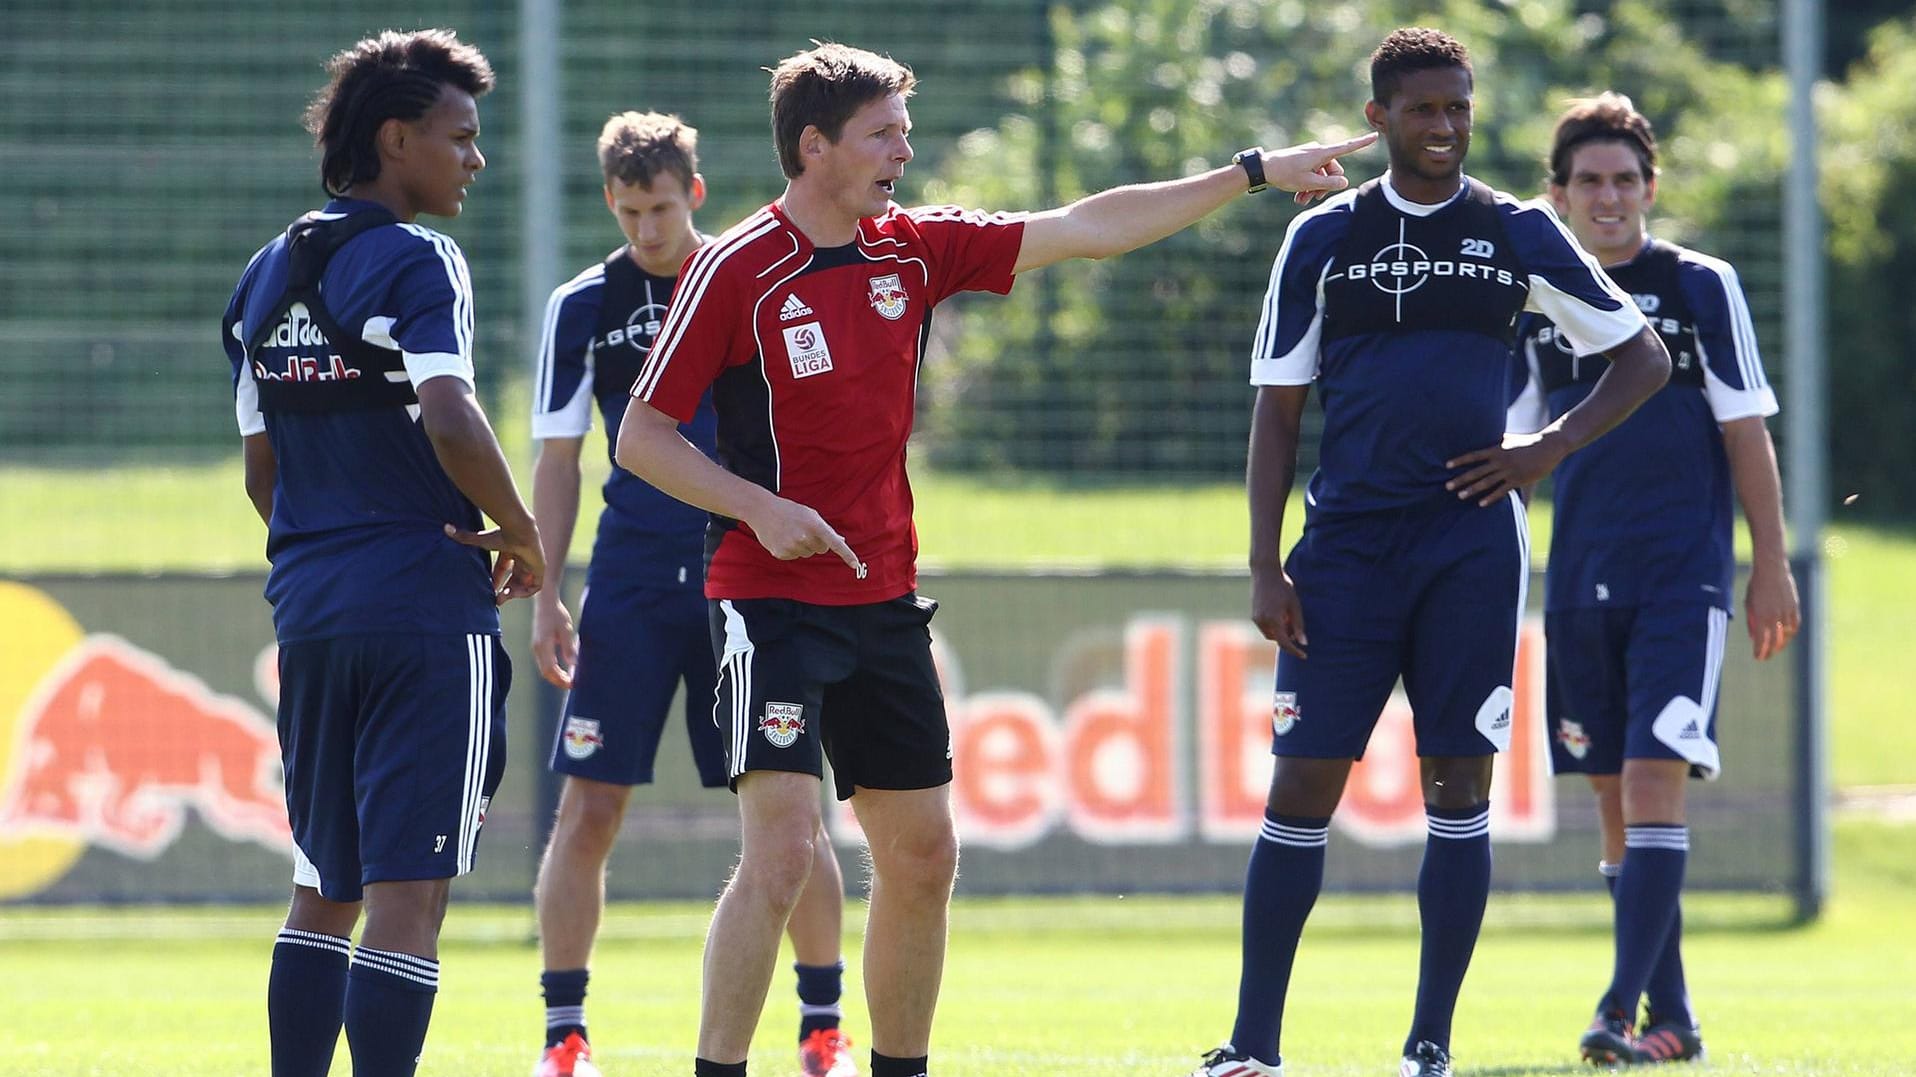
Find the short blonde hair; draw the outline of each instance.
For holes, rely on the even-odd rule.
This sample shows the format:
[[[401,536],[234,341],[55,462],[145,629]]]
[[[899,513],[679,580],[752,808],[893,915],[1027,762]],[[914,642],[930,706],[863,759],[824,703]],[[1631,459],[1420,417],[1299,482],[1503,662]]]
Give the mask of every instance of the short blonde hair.
[[[657,175],[668,173],[679,178],[687,191],[691,189],[697,169],[697,129],[685,124],[679,116],[648,112],[626,111],[609,117],[603,127],[596,147],[605,182],[609,185],[615,180],[649,189]]]

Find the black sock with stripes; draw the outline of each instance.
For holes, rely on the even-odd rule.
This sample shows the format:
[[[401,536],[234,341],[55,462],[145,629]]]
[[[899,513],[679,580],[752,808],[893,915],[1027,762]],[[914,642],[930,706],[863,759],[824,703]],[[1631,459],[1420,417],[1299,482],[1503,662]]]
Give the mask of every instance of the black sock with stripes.
[[[439,963],[432,959],[391,951],[375,950],[361,945],[354,953],[346,991],[344,1021],[355,1077],[410,1077],[414,1074],[427,1031],[438,984]]]
[[[801,963],[794,963],[801,1016],[798,1038],[802,1045],[811,1033],[819,1029],[837,1029],[842,1021],[842,1011],[839,1003],[842,992],[842,980],[845,967],[842,959],[832,965],[812,966]]]
[[[267,997],[270,1036],[271,1070],[273,1077],[324,1077],[329,1072],[341,1029],[351,947],[350,941],[342,937],[282,927],[274,947]]]
[[[562,1042],[571,1034],[575,1032],[589,1041],[585,1021],[584,1006],[589,980],[589,970],[582,968],[569,970],[547,970],[541,974],[542,993],[546,1004],[546,1023],[545,1046],[549,1048]]]

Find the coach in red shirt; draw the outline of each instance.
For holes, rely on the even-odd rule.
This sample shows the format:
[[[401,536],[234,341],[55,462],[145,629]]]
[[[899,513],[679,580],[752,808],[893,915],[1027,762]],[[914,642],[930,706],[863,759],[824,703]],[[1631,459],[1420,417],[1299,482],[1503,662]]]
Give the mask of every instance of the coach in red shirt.
[[[1175,233],[1242,193],[1271,184],[1309,199],[1347,185],[1336,159],[1374,140],[1241,153],[1232,164],[1180,180],[1116,188],[1043,213],[1005,215],[942,207],[900,209],[891,198],[909,160],[911,71],[887,57],[828,43],[784,60],[772,74],[773,128],[787,187],[783,196],[693,255],[682,269],[679,286],[618,434],[617,462],[661,490],[713,513],[706,544],[706,589],[720,674],[717,708],[743,820],[742,861],[719,901],[708,937],[696,1073],[701,1077],[742,1077],[784,927],[813,863],[823,759],[830,758],[839,798],[851,800],[874,862],[863,972],[873,1028],[871,1077],[924,1076],[958,851],[949,800],[950,738],[926,627],[937,604],[915,593],[916,542],[905,460],[919,367],[934,306],[960,290],[1009,292],[1016,274],[1070,258],[1118,255]],[[717,465],[678,434],[709,386],[718,415]]]

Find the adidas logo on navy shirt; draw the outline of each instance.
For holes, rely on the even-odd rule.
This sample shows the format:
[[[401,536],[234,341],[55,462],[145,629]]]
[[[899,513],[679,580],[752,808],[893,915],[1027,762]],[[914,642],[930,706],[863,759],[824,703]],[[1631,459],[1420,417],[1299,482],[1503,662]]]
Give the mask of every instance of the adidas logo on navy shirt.
[[[789,321],[796,318],[810,315],[814,312],[794,294],[788,293],[787,298],[781,306],[779,316],[781,321]]]

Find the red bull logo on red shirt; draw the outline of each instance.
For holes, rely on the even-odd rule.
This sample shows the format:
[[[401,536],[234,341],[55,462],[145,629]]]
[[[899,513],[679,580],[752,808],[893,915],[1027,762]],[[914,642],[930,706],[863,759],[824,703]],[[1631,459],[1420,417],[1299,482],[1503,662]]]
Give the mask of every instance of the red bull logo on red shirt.
[[[890,274],[870,279],[868,298],[874,310],[888,320],[897,320],[903,316],[908,307],[908,294],[904,288],[899,274]]]

